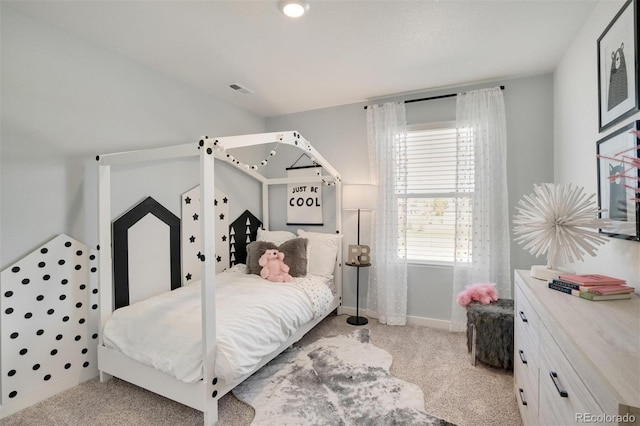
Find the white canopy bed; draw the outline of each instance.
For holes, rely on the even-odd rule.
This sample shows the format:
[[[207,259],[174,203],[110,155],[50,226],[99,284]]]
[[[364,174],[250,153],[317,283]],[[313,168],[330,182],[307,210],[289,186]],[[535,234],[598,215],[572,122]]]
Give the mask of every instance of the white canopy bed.
[[[329,274],[315,276],[314,271],[289,283],[271,283],[236,266],[216,275],[216,233],[214,172],[216,160],[227,162],[262,184],[262,221],[265,234],[269,233],[269,186],[315,182],[335,186],[335,234],[301,233],[310,240],[310,249],[319,252],[319,244],[341,237],[341,179],[337,171],[296,131],[288,131],[217,138],[202,137],[197,143],[98,156],[99,245],[100,279],[100,326],[98,352],[98,366],[102,382],[114,376],[204,412],[204,425],[216,424],[218,417],[217,400],[298,340],[341,304],[342,288],[341,242],[336,243]],[[126,270],[135,269],[132,253],[133,247],[114,243],[112,239],[111,184],[111,167],[176,159],[200,157],[200,228],[201,250],[197,255],[201,262],[200,280],[185,284],[175,269],[179,267],[172,255],[171,263],[172,291],[149,297],[140,297],[129,304],[129,294],[122,295],[114,284],[114,260],[125,259]],[[246,147],[263,147],[274,143],[290,146],[307,155],[325,171],[314,176],[267,178],[256,171],[267,162],[254,165],[244,164],[230,155],[230,150]],[[280,336],[260,338],[270,334],[260,332],[258,336],[250,336],[250,329],[265,321],[264,316],[277,319]],[[142,353],[158,341],[167,353]],[[250,311],[263,302],[269,306],[269,313]],[[136,284],[127,277],[125,291],[131,294]],[[278,301],[300,299],[300,303],[278,305]],[[185,317],[185,312],[195,312],[195,316]],[[177,299],[185,301],[186,305],[178,305]],[[331,288],[328,294],[320,288]],[[232,298],[245,294],[240,300]]]

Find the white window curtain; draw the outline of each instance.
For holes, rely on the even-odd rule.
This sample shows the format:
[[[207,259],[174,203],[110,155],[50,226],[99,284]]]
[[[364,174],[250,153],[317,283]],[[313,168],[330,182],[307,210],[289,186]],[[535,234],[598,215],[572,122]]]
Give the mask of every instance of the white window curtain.
[[[374,215],[372,239],[372,266],[367,301],[367,315],[378,318],[381,323],[391,325],[406,325],[407,295],[406,224],[406,115],[404,102],[391,102],[386,104],[368,106],[367,114],[368,142],[372,180],[378,187],[378,205]]]
[[[463,151],[470,146],[474,153],[473,184],[469,189],[468,179],[464,179],[464,170],[469,170],[468,165],[460,164],[459,191],[468,193],[457,206],[462,209],[472,208],[471,233],[461,231],[470,224],[462,220],[456,224],[456,252],[454,262],[451,331],[462,331],[466,329],[466,310],[457,304],[456,295],[468,285],[475,283],[496,283],[499,298],[512,298],[510,278],[510,245],[506,166],[506,121],[503,95],[500,87],[469,92],[457,95],[456,117],[459,147]],[[469,263],[469,253],[472,259]]]

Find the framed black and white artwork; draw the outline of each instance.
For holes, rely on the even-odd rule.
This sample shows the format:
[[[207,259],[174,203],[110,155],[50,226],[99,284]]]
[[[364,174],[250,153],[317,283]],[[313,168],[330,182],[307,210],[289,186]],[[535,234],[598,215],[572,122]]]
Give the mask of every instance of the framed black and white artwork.
[[[598,79],[599,117],[599,128],[600,132],[628,117],[639,110],[639,90],[640,80],[638,76],[638,0],[628,0],[603,32],[597,42]]]
[[[640,241],[640,176],[638,167],[640,156],[640,142],[636,133],[640,128],[640,121],[636,121],[608,135],[597,142],[598,206],[601,210],[600,217],[610,219],[612,223],[610,228],[599,231],[613,237],[631,240]]]

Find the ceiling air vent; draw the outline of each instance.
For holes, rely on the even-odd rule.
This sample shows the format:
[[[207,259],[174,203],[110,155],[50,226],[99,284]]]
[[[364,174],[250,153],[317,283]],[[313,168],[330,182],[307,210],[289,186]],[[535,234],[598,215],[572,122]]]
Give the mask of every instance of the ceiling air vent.
[[[233,90],[243,94],[248,94],[253,93],[253,91],[236,83],[233,83],[228,86]]]

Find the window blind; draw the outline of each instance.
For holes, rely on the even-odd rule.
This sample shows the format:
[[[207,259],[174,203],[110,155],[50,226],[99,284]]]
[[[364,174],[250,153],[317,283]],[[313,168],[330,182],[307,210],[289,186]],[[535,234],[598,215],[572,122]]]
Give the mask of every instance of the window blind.
[[[459,261],[470,261],[471,206],[470,197],[474,187],[474,154],[470,131],[463,129],[457,130],[453,122],[436,128],[406,132],[406,145],[407,171],[406,179],[407,227],[406,235],[408,260],[424,262],[453,262],[456,244],[461,248],[457,251],[463,254]],[[456,226],[462,232],[456,237]],[[400,204],[406,200],[400,199]]]

